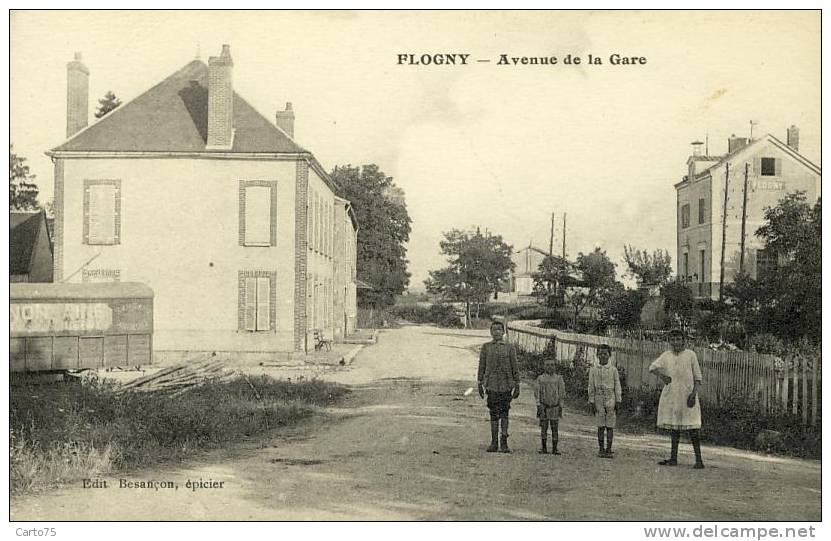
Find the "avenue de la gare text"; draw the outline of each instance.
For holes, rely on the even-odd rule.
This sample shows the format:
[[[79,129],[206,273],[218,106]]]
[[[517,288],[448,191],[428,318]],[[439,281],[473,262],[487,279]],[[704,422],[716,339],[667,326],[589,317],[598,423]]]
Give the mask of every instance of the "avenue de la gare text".
[[[399,53],[397,57],[397,64],[411,66],[445,66],[468,65],[475,63],[492,63],[503,66],[536,65],[597,65],[632,66],[647,65],[647,60],[646,56],[632,55],[625,55],[614,53],[605,58],[588,53],[585,57],[571,54],[560,57],[551,55],[545,56],[513,56],[509,54],[500,54],[497,59],[485,58],[474,58],[468,53],[422,53]]]

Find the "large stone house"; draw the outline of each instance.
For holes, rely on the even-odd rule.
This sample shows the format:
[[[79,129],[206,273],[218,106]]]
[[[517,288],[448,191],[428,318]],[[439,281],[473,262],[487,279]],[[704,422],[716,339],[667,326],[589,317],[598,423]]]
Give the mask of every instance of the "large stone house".
[[[54,262],[55,281],[78,282],[115,281],[143,282],[155,291],[154,351],[306,352],[313,347],[315,331],[335,340],[354,330],[356,316],[355,283],[357,224],[354,211],[314,155],[294,141],[294,114],[290,102],[271,122],[233,91],[233,63],[229,46],[223,45],[221,54],[205,63],[197,59],[87,127],[89,71],[79,57],[68,64],[67,141],[46,153],[53,158],[55,199]]]
[[[799,153],[799,131],[794,125],[787,130],[787,143],[769,134],[754,140],[732,136],[728,141],[728,153],[721,156],[704,156],[696,149],[688,160],[688,174],[675,186],[677,193],[677,245],[678,277],[689,283],[695,297],[718,299],[723,263],[725,283],[732,282],[741,269],[742,223],[744,215],[744,272],[755,278],[777,261],[764,251],[764,244],[754,233],[764,222],[764,209],[775,206],[788,192],[804,191],[810,203],[816,201],[820,195],[821,169]],[[724,238],[724,255],[722,259],[722,238]]]

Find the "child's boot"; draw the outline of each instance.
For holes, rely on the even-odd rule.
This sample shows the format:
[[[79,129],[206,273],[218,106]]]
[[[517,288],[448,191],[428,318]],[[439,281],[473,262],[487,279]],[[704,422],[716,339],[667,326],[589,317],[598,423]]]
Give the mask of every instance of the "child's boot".
[[[509,453],[511,452],[508,446],[507,442],[508,436],[507,434],[503,434],[500,439],[500,443],[499,452],[504,453]]]
[[[494,452],[498,451],[498,441],[499,423],[498,419],[494,420],[491,420],[491,442],[490,446],[485,450],[488,452]]]
[[[562,454],[558,450],[558,423],[551,421],[552,431],[552,454],[557,455]]]
[[[547,454],[548,450],[547,449],[547,437],[542,435],[541,440],[541,447],[539,451],[537,451],[541,454]]]
[[[503,453],[509,453],[511,452],[507,445],[508,433],[509,421],[507,417],[501,417],[501,424],[502,432],[500,442],[500,446],[499,451]]]
[[[606,448],[605,453],[607,458],[612,458],[614,453],[613,454],[612,448],[614,433],[614,429],[607,427],[606,430]]]
[[[598,457],[605,457],[604,438],[605,427],[597,427],[597,437],[599,449]]]

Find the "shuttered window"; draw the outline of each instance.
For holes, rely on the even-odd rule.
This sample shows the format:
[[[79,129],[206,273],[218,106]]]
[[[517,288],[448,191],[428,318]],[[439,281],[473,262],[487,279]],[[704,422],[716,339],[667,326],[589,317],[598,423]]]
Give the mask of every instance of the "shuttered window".
[[[271,181],[245,180],[240,182],[239,195],[239,211],[240,245],[247,246],[276,246],[277,234],[277,207],[277,191],[276,182]]]
[[[707,220],[707,202],[706,198],[699,198],[698,203],[698,224],[704,224]]]
[[[84,243],[92,245],[111,245],[120,243],[120,206],[121,192],[119,180],[85,180],[84,189],[84,226],[83,231]]]
[[[686,228],[690,226],[690,204],[686,204],[681,207],[681,227]]]
[[[276,330],[275,316],[276,312],[276,273],[268,271],[240,271],[239,305],[239,326],[240,330],[251,332],[263,332]]]
[[[755,174],[761,176],[781,176],[781,159],[770,157],[762,157],[754,159],[753,166]]]

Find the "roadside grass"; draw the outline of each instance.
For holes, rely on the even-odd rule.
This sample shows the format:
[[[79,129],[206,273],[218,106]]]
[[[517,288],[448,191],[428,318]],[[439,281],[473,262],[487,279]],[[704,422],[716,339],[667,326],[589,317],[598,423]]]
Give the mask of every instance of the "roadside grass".
[[[742,449],[802,458],[821,459],[821,419],[816,427],[803,428],[801,417],[784,412],[765,415],[759,414],[750,404],[738,399],[724,402],[718,407],[702,407],[702,442]],[[656,428],[657,412],[660,390],[634,390],[630,389],[624,391],[617,418],[618,428],[628,433],[664,433]],[[566,405],[580,411],[588,412],[587,397],[588,364],[583,361],[573,361],[568,364],[559,364],[557,370],[564,380],[566,391]],[[533,380],[541,373],[545,354],[518,353],[519,369],[523,377]],[[625,373],[621,373],[621,384],[626,390]],[[768,436],[770,432],[778,433],[774,439]]]
[[[119,392],[116,384],[108,381],[88,380],[50,384],[25,383],[11,386],[10,393],[10,490],[15,494],[31,492],[109,473],[145,467],[156,463],[185,458],[201,450],[220,448],[245,438],[260,435],[269,430],[293,424],[312,415],[322,407],[335,403],[349,391],[345,387],[317,380],[290,382],[262,376],[246,378],[242,376],[226,382],[210,382],[175,397],[135,392]]]

